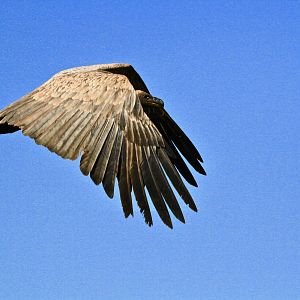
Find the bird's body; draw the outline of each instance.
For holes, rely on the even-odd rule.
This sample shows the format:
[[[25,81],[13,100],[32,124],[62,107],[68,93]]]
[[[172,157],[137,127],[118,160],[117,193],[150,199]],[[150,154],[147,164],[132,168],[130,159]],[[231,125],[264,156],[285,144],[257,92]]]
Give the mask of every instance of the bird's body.
[[[81,155],[80,170],[85,175],[90,175],[95,184],[102,183],[105,191],[109,197],[113,197],[115,178],[118,178],[120,196],[125,216],[133,215],[131,191],[133,190],[138,205],[145,218],[146,224],[152,225],[152,217],[145,191],[145,186],[159,215],[165,224],[172,228],[168,207],[178,219],[184,222],[183,214],[168,181],[167,176],[183,200],[190,208],[196,211],[196,206],[181,178],[179,173],[191,184],[197,186],[196,182],[181,156],[179,150],[190,164],[200,173],[206,174],[201,165],[202,160],[199,153],[192,143],[165,110],[163,101],[152,96],[141,78],[131,65],[125,64],[107,64],[73,68],[58,73],[38,88],[0,111],[0,134],[10,133],[21,129],[24,135],[28,135],[40,144],[64,158],[73,160]]]

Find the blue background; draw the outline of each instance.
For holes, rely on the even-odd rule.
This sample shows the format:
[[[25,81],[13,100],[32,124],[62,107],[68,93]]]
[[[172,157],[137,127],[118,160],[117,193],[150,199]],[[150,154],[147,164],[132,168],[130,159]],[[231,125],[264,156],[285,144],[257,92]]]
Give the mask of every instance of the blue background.
[[[300,1],[55,1],[2,1],[0,5],[0,104],[1,108],[37,87],[55,73],[69,67],[101,63],[124,62],[131,63],[141,75],[154,95],[164,99],[166,108],[192,139],[204,158],[207,177],[195,174],[200,188],[189,188],[200,210],[197,214],[184,207],[187,225],[175,222],[175,230],[164,227],[155,214],[153,227],[148,229],[137,210],[134,218],[124,219],[118,195],[112,200],[107,198],[102,188],[94,186],[90,179],[81,175],[77,162],[66,161],[19,134],[0,136],[0,299],[300,299],[299,203],[300,193],[299,109],[300,85]]]

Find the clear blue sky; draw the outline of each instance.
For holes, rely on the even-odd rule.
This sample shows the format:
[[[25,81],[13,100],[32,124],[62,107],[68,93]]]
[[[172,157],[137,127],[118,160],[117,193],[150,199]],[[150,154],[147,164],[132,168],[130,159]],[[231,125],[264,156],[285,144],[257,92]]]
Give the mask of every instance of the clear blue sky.
[[[117,62],[131,63],[141,75],[153,94],[164,99],[166,108],[196,144],[205,160],[206,177],[195,174],[200,188],[190,188],[200,210],[197,214],[184,207],[187,225],[175,222],[175,230],[168,230],[155,215],[154,227],[148,229],[138,211],[135,217],[124,220],[119,197],[109,200],[101,188],[94,186],[90,179],[81,175],[78,162],[65,161],[19,133],[0,137],[0,299],[201,299],[300,299],[300,203],[300,141],[299,137],[300,123],[300,1],[69,1],[2,1],[0,5],[0,107],[2,108],[39,85],[56,72],[73,66]]]

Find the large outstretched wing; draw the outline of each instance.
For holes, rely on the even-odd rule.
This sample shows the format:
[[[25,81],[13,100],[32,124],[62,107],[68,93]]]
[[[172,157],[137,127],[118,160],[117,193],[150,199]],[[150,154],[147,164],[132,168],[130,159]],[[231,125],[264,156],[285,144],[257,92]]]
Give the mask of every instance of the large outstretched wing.
[[[37,89],[0,111],[0,124],[16,129],[20,128],[24,134],[34,139],[36,143],[44,146],[64,158],[74,160],[81,154],[80,169],[84,175],[89,175],[95,184],[102,183],[105,191],[109,197],[113,197],[115,178],[118,178],[120,196],[125,216],[133,215],[131,192],[133,188],[137,203],[145,218],[146,223],[152,226],[152,218],[145,191],[145,186],[160,217],[165,224],[173,227],[167,206],[177,218],[184,222],[183,214],[167,179],[166,174],[184,201],[193,210],[197,210],[195,204],[169,156],[163,136],[145,113],[131,83],[126,76],[105,71],[93,66],[67,70],[57,74]]]

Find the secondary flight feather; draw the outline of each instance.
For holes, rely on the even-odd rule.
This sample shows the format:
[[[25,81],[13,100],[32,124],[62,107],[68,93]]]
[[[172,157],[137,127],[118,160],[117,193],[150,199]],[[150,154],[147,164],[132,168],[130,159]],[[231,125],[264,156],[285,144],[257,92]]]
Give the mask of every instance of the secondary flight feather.
[[[59,72],[42,85],[12,104],[0,111],[0,134],[11,133],[21,129],[23,134],[34,139],[36,143],[45,146],[51,151],[66,159],[74,160],[81,155],[80,170],[85,175],[89,175],[96,185],[102,184],[106,193],[111,199],[114,195],[114,185],[117,177],[122,206],[125,216],[133,215],[132,192],[147,224],[151,226],[153,221],[145,189],[147,190],[154,206],[162,221],[172,229],[171,213],[184,224],[185,220],[183,214],[169,182],[173,185],[182,199],[192,210],[197,211],[196,206],[181,177],[192,185],[197,186],[195,179],[183,159],[181,154],[195,170],[204,175],[206,174],[201,164],[203,160],[195,146],[165,110],[163,101],[151,95],[143,80],[130,64],[106,64],[73,68]]]

